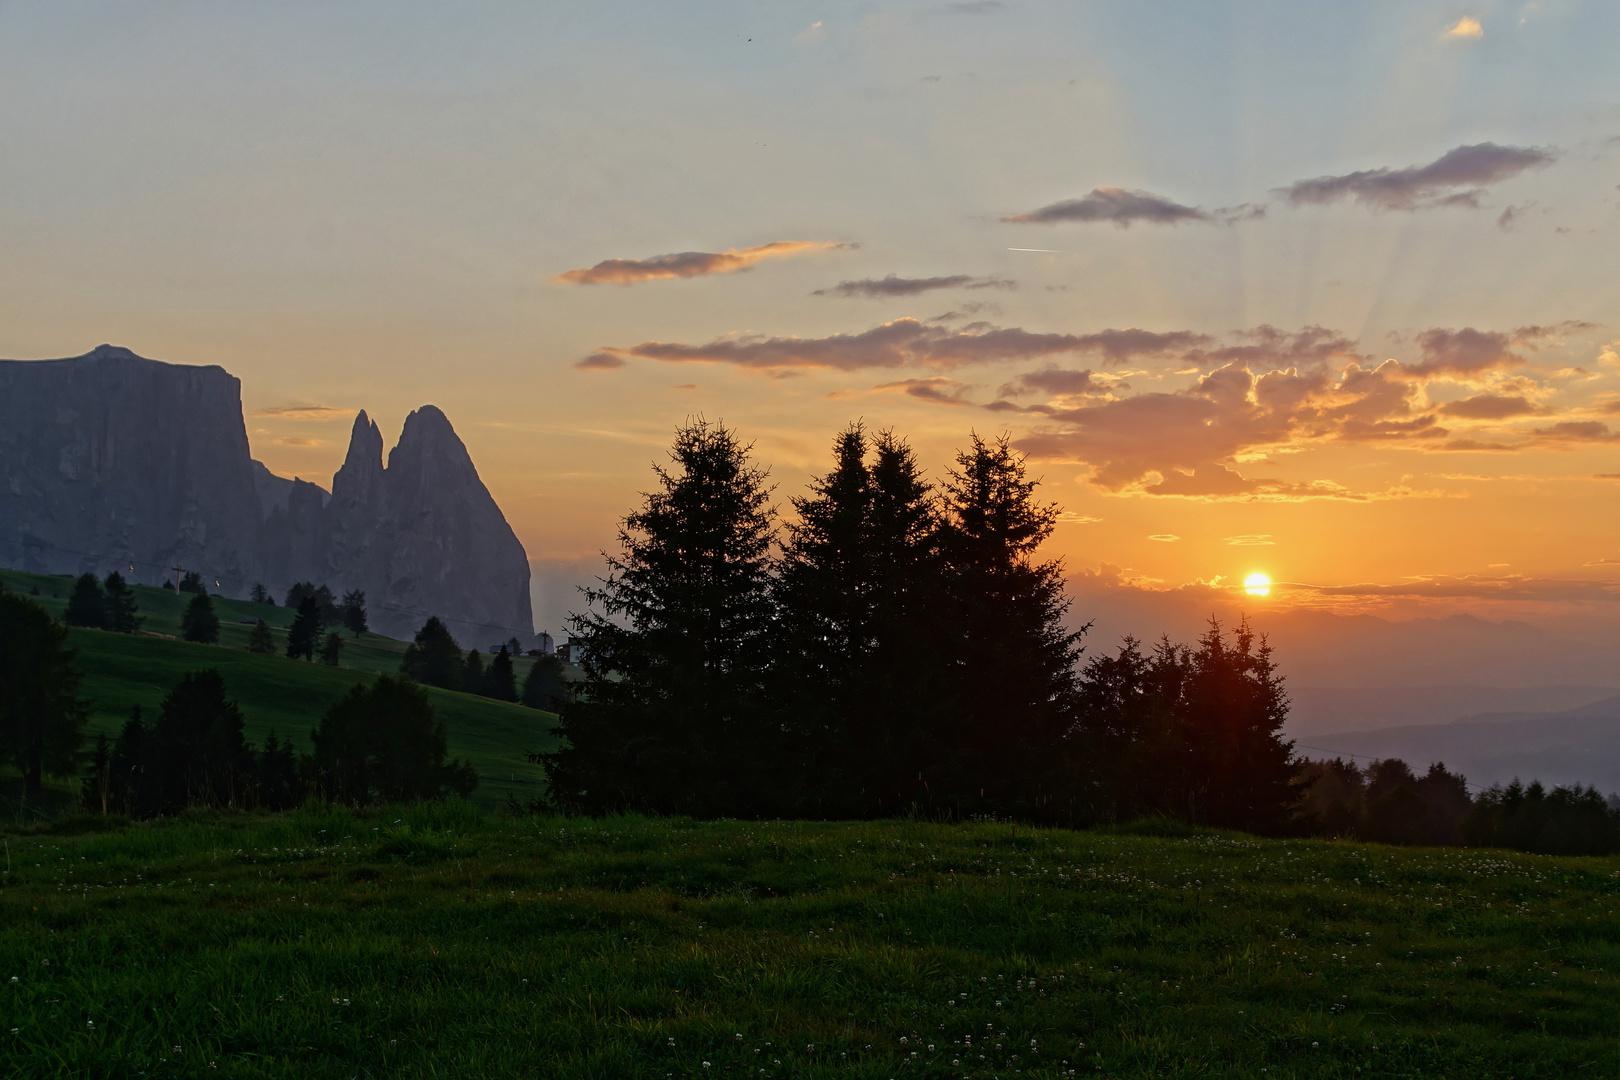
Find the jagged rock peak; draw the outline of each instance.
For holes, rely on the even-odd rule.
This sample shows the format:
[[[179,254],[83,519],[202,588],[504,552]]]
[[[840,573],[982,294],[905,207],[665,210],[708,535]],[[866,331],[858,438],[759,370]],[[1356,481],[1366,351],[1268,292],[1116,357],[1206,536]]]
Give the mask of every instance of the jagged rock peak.
[[[357,415],[351,430],[351,439],[344,463],[334,478],[334,495],[338,494],[339,486],[346,486],[345,480],[363,485],[380,476],[383,470],[382,454],[384,442],[379,427],[362,408]]]

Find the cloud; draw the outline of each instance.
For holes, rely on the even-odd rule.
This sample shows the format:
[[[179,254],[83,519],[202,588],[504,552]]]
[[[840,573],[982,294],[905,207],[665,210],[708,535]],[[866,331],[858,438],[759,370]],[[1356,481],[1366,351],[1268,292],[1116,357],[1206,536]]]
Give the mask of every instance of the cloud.
[[[1416,363],[1399,365],[1399,372],[1418,379],[1433,378],[1471,379],[1493,370],[1505,369],[1526,363],[1526,358],[1512,351],[1513,346],[1529,344],[1553,332],[1553,328],[1531,326],[1511,332],[1483,331],[1468,326],[1461,329],[1435,328],[1418,333],[1417,340],[1422,359]]]
[[[620,357],[611,353],[603,352],[596,352],[582,359],[573,365],[576,369],[587,370],[610,370],[625,367],[626,361]]]
[[[1570,443],[1612,442],[1620,441],[1620,433],[1612,433],[1602,421],[1567,421],[1554,424],[1546,428],[1535,429],[1531,432],[1536,437],[1550,441]]]
[[[559,283],[584,285],[605,284],[627,285],[644,281],[675,278],[686,278],[747,270],[762,260],[836,249],[850,246],[832,242],[779,241],[745,249],[729,249],[720,253],[686,252],[661,255],[645,259],[608,259],[588,268],[567,271],[553,278]]]
[[[1620,601],[1620,583],[1577,579],[1534,578],[1521,575],[1489,576],[1431,576],[1415,578],[1396,584],[1359,583],[1333,586],[1298,584],[1294,587],[1325,595],[1383,597],[1464,598],[1524,600],[1589,600]]]
[[[315,404],[296,403],[286,405],[269,407],[254,411],[253,416],[276,417],[287,419],[320,421],[351,417],[355,415],[356,410],[338,408]]]
[[[842,282],[832,288],[815,290],[811,296],[826,296],[880,298],[914,295],[931,290],[960,287],[971,290],[992,288],[1012,290],[1017,288],[1017,281],[994,276],[979,278],[968,275],[956,275],[921,278],[900,278],[892,273],[881,279],[863,279]]]
[[[1470,16],[1463,16],[1444,33],[1443,37],[1449,39],[1477,39],[1483,37],[1483,27],[1477,18]]]
[[[1093,394],[1124,386],[1126,384],[1099,380],[1091,370],[1069,370],[1049,367],[1038,371],[1024,373],[1015,380],[1003,385],[997,392],[1001,397],[1021,396],[1039,392],[1060,397]]]
[[[1518,450],[1517,446],[1512,444],[1498,443],[1464,438],[1450,440],[1426,447],[1426,450],[1444,452],[1497,452]]]
[[[1175,225],[1185,221],[1208,223],[1217,220],[1215,216],[1201,209],[1185,206],[1164,197],[1140,190],[1128,190],[1116,187],[1100,187],[1081,198],[1062,201],[1026,213],[1003,217],[1003,222],[1047,224],[1067,222],[1108,222],[1125,229],[1135,222]]]
[[[272,440],[274,444],[295,447],[315,447],[327,445],[325,440],[314,438],[287,436]]]
[[[929,377],[895,381],[874,387],[875,391],[898,390],[910,396],[933,403],[951,405],[972,405],[964,396],[971,386],[945,377]]]
[[[1439,411],[1444,414],[1468,419],[1497,420],[1524,415],[1531,415],[1546,411],[1521,396],[1510,396],[1490,394],[1481,394],[1440,405]]]
[[[989,14],[1005,9],[1005,4],[1000,0],[958,0],[958,2],[947,3],[944,8],[947,13],[961,15],[982,15]]]
[[[1182,538],[1173,534],[1152,534],[1146,538],[1151,541],[1170,543],[1177,542]]]
[[[1276,193],[1293,205],[1326,204],[1349,198],[1371,208],[1387,210],[1412,210],[1442,206],[1464,206],[1476,209],[1486,187],[1534,168],[1551,165],[1557,153],[1549,148],[1509,147],[1487,142],[1457,147],[1427,165],[1393,169],[1388,167],[1298,181]]]
[[[1620,480],[1620,473],[1613,473],[1603,474],[1593,474],[1592,479],[1614,480]]]
[[[909,366],[949,369],[963,364],[1035,359],[1064,354],[1097,355],[1105,362],[1122,363],[1133,358],[1173,353],[1210,340],[1208,336],[1183,330],[1159,333],[1136,329],[1109,329],[1086,335],[1038,333],[977,323],[955,330],[904,317],[860,333],[811,338],[742,335],[722,338],[700,345],[648,341],[630,348],[605,347],[594,356],[632,357],[670,362],[714,362],[764,370],[818,368],[848,371]]]
[[[1275,542],[1272,538],[1272,534],[1241,534],[1224,538],[1224,543],[1230,546],[1274,546]]]
[[[1098,517],[1083,515],[1075,511],[1063,510],[1058,514],[1057,521],[1076,524],[1087,524],[1098,523],[1104,520]]]

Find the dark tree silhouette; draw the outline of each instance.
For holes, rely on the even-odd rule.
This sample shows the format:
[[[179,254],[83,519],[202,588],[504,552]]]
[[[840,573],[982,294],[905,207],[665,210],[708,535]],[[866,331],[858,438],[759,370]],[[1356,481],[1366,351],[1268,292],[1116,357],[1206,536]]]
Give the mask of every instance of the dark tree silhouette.
[[[364,591],[356,589],[347,591],[343,596],[340,608],[343,624],[356,638],[369,629],[366,608],[366,595]]]
[[[467,693],[482,695],[485,689],[484,671],[481,656],[478,650],[474,648],[468,650],[462,665],[462,685],[460,689]]]
[[[163,700],[160,714],[145,742],[144,768],[147,775],[155,780],[154,794],[161,812],[174,813],[188,806],[241,806],[250,801],[254,767],[253,757],[243,738],[243,719],[239,706],[227,699],[224,679],[216,669],[208,669],[186,674]]]
[[[323,664],[334,667],[339,666],[344,643],[340,635],[336,632],[330,632],[326,637],[320,651],[320,659]]]
[[[182,617],[182,637],[188,641],[211,644],[219,641],[220,621],[214,610],[211,598],[205,593],[197,593],[189,603]]]
[[[1071,814],[1074,795],[1067,735],[1074,722],[1077,664],[1083,630],[1069,631],[1062,622],[1070,603],[1063,596],[1062,561],[1035,562],[1035,552],[1053,531],[1058,507],[1037,502],[1023,462],[1004,435],[989,443],[974,434],[968,450],[959,454],[944,491],[945,524],[941,536],[949,601],[945,612],[954,631],[945,649],[952,677],[948,692],[954,707],[943,712],[935,729],[941,742],[923,776],[934,796],[962,810],[982,808],[1038,816]]]
[[[568,685],[563,678],[563,663],[555,654],[544,654],[536,659],[524,681],[521,700],[524,705],[537,709],[555,712],[568,697]]]
[[[323,628],[318,602],[314,596],[306,595],[297,606],[295,619],[288,633],[287,658],[312,660]]]
[[[775,635],[777,692],[783,698],[787,717],[806,744],[807,771],[806,813],[860,814],[891,812],[927,798],[917,775],[927,732],[939,710],[943,670],[937,620],[937,517],[934,498],[909,447],[886,431],[870,441],[858,423],[835,438],[833,471],[813,481],[810,496],[793,499],[800,521],[789,526],[776,591],[780,625]]]
[[[299,772],[298,758],[291,744],[280,740],[273,729],[267,737],[263,751],[257,756],[255,801],[265,809],[283,810],[298,806],[303,800],[303,784]]]
[[[275,650],[275,643],[272,630],[264,620],[260,619],[256,623],[249,636],[247,648],[249,652],[260,654],[273,654]]]
[[[415,636],[413,644],[407,647],[401,666],[401,672],[419,683],[449,689],[460,689],[461,683],[462,655],[454,639],[438,616],[431,616]]]
[[[273,597],[262,583],[256,583],[252,588],[250,595],[250,600],[255,603],[274,605],[275,602]]]
[[[21,772],[26,795],[40,792],[44,775],[71,776],[78,771],[77,757],[89,711],[88,704],[78,696],[82,676],[74,662],[76,651],[66,647],[67,633],[36,603],[0,589],[0,753]]]
[[[66,608],[65,619],[68,625],[73,626],[103,629],[108,626],[108,613],[106,600],[101,587],[93,574],[85,573],[76,580]]]
[[[482,692],[485,696],[503,701],[514,702],[518,700],[515,672],[510,654],[507,646],[503,644],[491,660],[489,666],[484,675]]]
[[[789,803],[795,763],[784,751],[781,726],[770,722],[764,685],[774,619],[769,589],[773,518],[765,472],[749,462],[749,451],[728,428],[699,419],[678,430],[672,454],[673,469],[656,468],[658,486],[621,525],[619,554],[607,556],[610,574],[586,594],[595,611],[570,619],[574,638],[583,645],[584,682],[579,697],[561,706],[558,750],[540,756],[550,779],[551,797],[558,806],[592,812],[633,808],[673,813],[757,815]]]
[[[106,628],[119,633],[133,634],[143,621],[139,616],[133,592],[120,574],[114,571],[107,576],[104,583],[106,595]]]
[[[447,736],[444,724],[436,722],[426,690],[407,679],[384,675],[369,686],[357,686],[327,710],[311,737],[315,748],[310,760],[316,785],[333,801],[361,806],[373,802],[410,802],[453,794],[468,795],[478,782],[471,765],[458,760],[447,762]]]
[[[202,581],[200,572],[193,571],[184,573],[179,585],[179,592],[206,595],[206,589]]]

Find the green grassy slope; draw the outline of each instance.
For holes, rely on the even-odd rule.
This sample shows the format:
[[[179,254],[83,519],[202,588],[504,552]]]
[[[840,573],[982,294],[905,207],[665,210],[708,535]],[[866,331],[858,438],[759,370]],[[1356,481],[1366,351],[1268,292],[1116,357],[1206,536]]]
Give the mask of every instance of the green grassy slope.
[[[278,628],[290,625],[293,615],[285,608],[217,598],[214,605],[222,624],[221,643],[205,646],[179,640],[180,616],[190,596],[180,597],[161,589],[138,587],[137,601],[145,620],[138,636],[76,628],[68,632],[85,676],[83,692],[94,703],[89,733],[114,735],[138,703],[149,720],[156,715],[163,698],[185,673],[209,667],[220,669],[230,695],[243,709],[247,738],[259,746],[272,730],[302,749],[309,749],[309,733],[326,709],[353,685],[369,682],[376,673],[397,673],[406,644],[371,633],[356,639],[346,633],[342,667],[334,667],[245,652],[250,627],[233,620],[260,617]],[[451,755],[470,759],[482,779],[474,798],[485,806],[504,803],[509,793],[527,800],[542,791],[542,771],[523,757],[526,751],[550,748],[554,715],[482,697],[429,688],[437,717],[446,724]],[[30,596],[60,617],[73,583],[68,579],[0,571],[5,588]]]
[[[1172,837],[905,823],[833,824],[487,818],[451,803],[360,816],[309,809],[282,818],[205,815],[87,835],[11,831],[11,868],[0,880],[0,966],[8,1017],[0,1031],[0,1074],[17,1075],[316,1077],[373,1076],[1027,1078],[1555,1077],[1620,1075],[1620,861],[1274,840],[1211,832]]]

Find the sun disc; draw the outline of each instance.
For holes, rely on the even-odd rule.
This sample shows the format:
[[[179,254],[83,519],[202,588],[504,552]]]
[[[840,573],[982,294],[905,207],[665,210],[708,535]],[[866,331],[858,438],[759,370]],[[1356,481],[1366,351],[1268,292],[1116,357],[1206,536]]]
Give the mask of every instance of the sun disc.
[[[1271,583],[1270,579],[1265,574],[1255,573],[1250,575],[1245,579],[1244,586],[1245,590],[1248,595],[1264,597],[1269,594]]]

